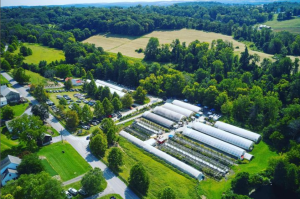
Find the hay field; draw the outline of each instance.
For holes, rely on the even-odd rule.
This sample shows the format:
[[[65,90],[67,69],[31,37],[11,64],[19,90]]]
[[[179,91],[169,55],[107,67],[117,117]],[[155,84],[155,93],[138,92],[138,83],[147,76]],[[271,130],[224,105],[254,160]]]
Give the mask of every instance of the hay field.
[[[300,32],[300,17],[295,17],[294,19],[281,21],[277,21],[277,18],[278,14],[275,14],[273,20],[267,22],[263,24],[265,24],[272,27],[271,28],[276,32],[283,31],[288,31],[292,33],[296,33],[299,34]]]
[[[224,35],[218,33],[208,32],[190,29],[180,29],[182,30],[164,31],[155,31],[141,37],[127,37],[122,35],[106,34],[101,34],[93,36],[83,41],[85,43],[92,43],[99,47],[103,47],[105,51],[116,53],[120,52],[124,55],[131,57],[138,58],[144,58],[144,54],[135,52],[135,50],[141,48],[145,49],[148,42],[151,37],[158,37],[160,44],[172,43],[173,40],[178,39],[182,42],[186,42],[187,45],[193,41],[198,40],[201,42],[206,42],[210,43],[214,40],[221,39],[229,41],[233,43],[234,49],[235,53],[239,54],[245,50],[245,44],[242,43],[235,40],[230,36]],[[261,57],[261,61],[265,58],[271,58],[272,55],[261,52],[253,51],[249,49],[249,53],[252,54],[256,53]],[[239,46],[238,50],[234,47]]]

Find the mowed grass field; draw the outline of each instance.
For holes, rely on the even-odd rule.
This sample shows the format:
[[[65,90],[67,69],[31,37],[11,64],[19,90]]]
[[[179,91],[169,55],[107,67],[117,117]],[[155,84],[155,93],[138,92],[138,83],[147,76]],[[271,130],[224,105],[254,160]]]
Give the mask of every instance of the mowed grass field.
[[[92,43],[99,47],[103,47],[105,51],[116,53],[120,52],[124,55],[131,57],[143,59],[145,54],[135,52],[135,50],[140,48],[145,49],[148,42],[151,37],[158,37],[160,44],[172,43],[173,40],[178,39],[182,42],[186,42],[187,45],[193,41],[198,40],[201,42],[206,42],[211,43],[213,40],[222,39],[233,43],[235,54],[239,54],[245,50],[245,44],[242,43],[235,40],[230,36],[224,35],[218,33],[208,32],[190,29],[180,29],[182,30],[164,31],[153,31],[153,32],[140,37],[127,37],[123,35],[107,34],[100,34],[89,38],[83,41],[85,43]],[[261,61],[265,58],[272,58],[273,55],[268,54],[261,52],[253,51],[249,49],[249,53],[252,54],[256,53],[261,57]],[[240,47],[237,49],[234,47]]]
[[[274,17],[275,18],[271,21],[267,21],[269,22],[263,23],[271,27],[275,32],[284,31],[288,31],[292,33],[300,33],[300,17],[297,17],[293,19],[289,20],[279,21],[277,19],[278,14],[275,14]]]
[[[218,182],[212,179],[207,178],[203,181],[199,183],[198,190],[199,194],[201,195],[205,195],[207,199],[216,199],[221,198],[223,192],[227,191],[231,186],[231,182],[237,173],[242,172],[247,172],[251,174],[257,173],[265,169],[267,169],[266,168],[268,164],[268,160],[272,157],[276,156],[278,155],[274,152],[270,151],[270,150],[267,145],[267,144],[261,141],[257,146],[256,144],[254,148],[251,152],[252,155],[254,155],[254,159],[252,160],[247,164],[243,164],[237,165],[232,168],[234,173],[227,176],[227,179],[222,179],[222,180]]]
[[[49,165],[46,162],[42,163],[46,166],[46,170],[50,175],[54,175],[54,171],[59,174],[60,177],[62,181],[66,181],[76,177],[85,173],[91,169],[91,167],[79,154],[69,143],[63,143],[59,142],[59,143],[52,144],[48,146],[43,147],[37,154],[40,156],[45,157]],[[64,151],[64,153],[61,152]],[[49,167],[50,164],[51,167]]]
[[[62,50],[54,49],[56,48],[51,48],[37,44],[27,43],[23,43],[24,46],[27,47],[31,48],[33,54],[29,56],[26,56],[24,62],[29,64],[33,63],[34,64],[39,64],[39,62],[43,60],[47,61],[48,64],[52,62],[52,61],[56,61],[65,60],[64,52]],[[20,53],[19,48],[13,53]]]
[[[29,82],[33,84],[41,84],[46,85],[48,81],[48,79],[42,76],[38,73],[33,72],[29,70],[26,70],[25,68],[25,74],[29,76],[30,76]],[[13,70],[11,70],[10,72],[12,75],[13,71]]]
[[[123,170],[118,174],[128,182],[128,179],[130,174],[130,170],[133,166],[139,162],[144,166],[146,170],[150,177],[150,186],[148,191],[148,195],[144,198],[151,199],[156,199],[158,195],[165,187],[169,186],[176,192],[177,198],[184,199],[194,199],[198,198],[196,189],[197,185],[196,180],[190,179],[176,172],[165,165],[161,163],[150,157],[148,153],[139,148],[122,137],[120,137],[119,143],[123,152],[124,164],[121,168]],[[111,149],[106,151],[106,156],[104,157],[104,161],[107,162],[107,157]]]
[[[1,142],[0,151],[1,153],[6,150],[11,149],[11,147],[16,146],[18,145],[18,141],[8,139],[6,135],[2,134],[3,127],[1,127],[1,132],[0,136]]]

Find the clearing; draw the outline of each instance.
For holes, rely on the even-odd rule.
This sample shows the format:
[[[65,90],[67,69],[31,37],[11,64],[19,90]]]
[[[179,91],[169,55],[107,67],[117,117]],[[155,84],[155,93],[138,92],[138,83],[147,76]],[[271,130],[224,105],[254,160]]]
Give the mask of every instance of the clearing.
[[[53,144],[43,147],[37,154],[46,158],[48,162],[51,166],[53,168],[46,167],[47,171],[50,175],[54,173],[53,172],[52,169],[60,175],[62,181],[66,181],[76,177],[89,171],[91,167],[90,166],[78,153],[69,143],[59,143],[61,142]],[[46,164],[48,163],[43,163]]]
[[[230,175],[220,181],[219,182],[209,178],[207,178],[199,184],[198,189],[198,191],[200,195],[204,195],[209,199],[221,198],[223,192],[227,191],[231,186],[231,182],[235,175],[236,174],[240,172],[247,172],[251,174],[257,173],[265,169],[267,169],[266,168],[268,164],[268,160],[272,157],[277,155],[276,152],[271,152],[267,145],[267,144],[262,141],[257,145],[255,145],[254,150],[250,153],[254,155],[253,161],[252,159],[248,164],[241,164],[233,167],[234,175]]]
[[[24,62],[29,64],[33,63],[34,64],[39,64],[39,62],[43,60],[47,61],[48,64],[54,61],[66,60],[65,59],[64,52],[61,50],[60,50],[53,48],[46,47],[39,44],[29,43],[23,43],[24,46],[31,49],[33,53],[32,55],[26,56]],[[20,52],[18,47],[18,49],[14,51],[14,54],[16,54]]]
[[[119,175],[128,182],[128,179],[130,174],[130,170],[136,163],[140,162],[145,168],[150,178],[150,186],[148,191],[148,195],[144,198],[152,199],[156,199],[158,194],[167,186],[171,187],[175,191],[178,198],[182,199],[186,199],[197,198],[197,192],[196,190],[197,184],[196,180],[191,179],[184,176],[172,170],[168,164],[164,164],[152,158],[149,154],[128,141],[124,138],[120,137],[119,143],[121,147],[123,152],[124,164],[121,168]],[[107,163],[107,157],[110,150],[107,150],[106,155],[103,160]]]
[[[210,43],[214,40],[221,39],[226,40],[233,43],[234,51],[239,54],[245,50],[245,44],[244,44],[233,39],[232,36],[223,35],[219,33],[207,32],[191,29],[180,29],[182,30],[164,31],[153,31],[153,32],[140,37],[135,37],[113,34],[101,34],[93,36],[83,41],[85,43],[92,43],[96,45],[96,47],[103,47],[104,50],[109,52],[116,53],[120,52],[124,55],[131,57],[143,59],[145,54],[135,52],[135,50],[140,48],[145,49],[148,42],[151,37],[158,37],[160,44],[172,43],[173,40],[178,39],[182,42],[186,42],[187,45],[193,41],[198,40],[201,42],[206,42]],[[274,55],[263,53],[264,52],[253,51],[249,49],[249,53],[252,54],[256,53],[261,57],[261,61],[265,58],[270,58]],[[237,45],[240,48],[236,49]],[[291,58],[294,56],[290,56]]]
[[[288,31],[292,33],[300,33],[300,17],[296,17],[296,18],[290,20],[278,21],[277,22],[277,18],[278,14],[275,14],[273,20],[267,22],[263,24],[267,25],[272,27],[271,28],[276,32],[283,31]]]

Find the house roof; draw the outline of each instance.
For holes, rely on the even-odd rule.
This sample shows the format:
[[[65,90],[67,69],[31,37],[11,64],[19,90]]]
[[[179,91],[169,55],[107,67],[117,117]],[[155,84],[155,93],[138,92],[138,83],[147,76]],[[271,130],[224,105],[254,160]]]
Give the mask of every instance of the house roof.
[[[17,157],[9,155],[7,157],[1,161],[1,170],[10,164],[10,163],[19,164],[21,163],[21,159]]]
[[[12,88],[8,88],[8,87],[4,89],[3,90],[1,86],[1,95],[4,97],[10,93],[10,92],[19,93],[18,91]]]
[[[6,176],[11,173],[15,173],[15,174],[19,172],[15,169],[11,169],[7,168],[3,173],[1,176],[1,182],[4,178],[5,179]]]
[[[6,97],[1,97],[0,100],[2,102],[7,101]]]
[[[70,80],[68,79],[72,80],[72,77],[68,77],[64,80],[66,81]]]

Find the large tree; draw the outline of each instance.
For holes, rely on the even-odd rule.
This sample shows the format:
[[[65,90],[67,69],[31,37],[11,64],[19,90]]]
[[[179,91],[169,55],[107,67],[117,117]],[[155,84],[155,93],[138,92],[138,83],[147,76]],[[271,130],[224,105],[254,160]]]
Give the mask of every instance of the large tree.
[[[113,106],[115,111],[120,111],[122,108],[122,103],[118,97],[114,97],[116,98],[113,98],[112,103]]]
[[[103,102],[102,102],[105,114],[105,115],[109,115],[113,113],[114,109],[114,107],[110,101],[109,102],[108,98],[104,98]]]
[[[147,91],[142,88],[144,87],[139,86],[133,94],[133,98],[134,98],[136,103],[140,104],[144,104],[144,103],[146,99]]]
[[[144,53],[145,55],[145,59],[148,60],[155,60],[157,55],[158,55],[159,42],[158,38],[151,37],[149,40],[148,44],[147,45]]]
[[[89,145],[92,153],[96,156],[99,157],[103,157],[105,154],[105,152],[107,148],[107,140],[105,135],[100,133],[96,135],[91,138],[90,141]]]
[[[31,112],[35,115],[39,117],[40,117],[41,120],[44,121],[49,118],[49,114],[48,107],[44,104],[36,104],[38,105],[34,105],[32,108]]]
[[[106,183],[102,172],[99,168],[95,167],[96,168],[92,169],[84,175],[81,181],[81,183],[82,187],[87,194],[88,195],[92,195],[100,192],[104,190],[105,187],[102,185]]]
[[[122,105],[123,103],[123,108],[130,108],[133,103],[133,101],[132,96],[128,93],[126,93],[121,99]]]
[[[21,174],[34,174],[42,172],[44,169],[44,167],[41,161],[38,156],[39,155],[33,154],[28,154],[30,155],[25,155],[22,160],[20,164],[17,168],[18,173]]]
[[[78,126],[79,122],[78,113],[75,111],[71,110],[67,112],[66,117],[66,126],[71,129],[75,129]]]
[[[100,117],[104,116],[105,112],[104,114],[104,109],[102,103],[101,102],[97,100],[94,108],[94,115],[96,118],[100,118]]]
[[[84,122],[88,122],[93,118],[93,114],[91,110],[90,111],[90,107],[86,104],[85,104],[82,110],[82,118]]]
[[[159,194],[158,199],[176,199],[176,195],[174,191],[174,190],[169,187],[167,187],[163,189],[163,191]]]
[[[64,84],[66,90],[70,90],[73,86],[71,79],[69,78]]]
[[[146,195],[149,188],[150,183],[150,179],[148,174],[145,169],[141,163],[138,163],[131,168],[130,173],[129,182],[129,186],[136,190],[142,194]]]
[[[7,105],[3,107],[1,113],[2,111],[1,116],[1,118],[5,120],[9,120],[13,119],[15,114],[13,108],[11,106]]]
[[[49,97],[44,88],[44,85],[40,84],[36,86],[33,92],[33,94],[38,101],[44,103],[46,102]]]
[[[101,128],[105,134],[107,134],[110,128],[111,129],[115,129],[116,127],[113,120],[110,118],[106,118],[102,120],[100,125],[101,127]]]
[[[3,61],[1,63],[1,69],[5,71],[10,71],[11,70],[11,66],[8,61],[7,62],[4,58]]]
[[[121,166],[122,166],[124,162],[123,161],[123,155],[122,151],[118,148],[117,147],[113,147],[113,148],[110,152],[108,158],[109,167],[114,171],[117,172],[119,171]]]
[[[18,68],[13,71],[13,76],[15,80],[21,84],[28,82],[29,82],[30,76],[26,75],[25,73],[25,69],[24,69],[21,67]]]
[[[243,195],[248,195],[249,193],[250,186],[249,183],[249,173],[245,172],[240,172],[242,173],[238,173],[232,181],[231,183],[232,189],[235,193]]]

